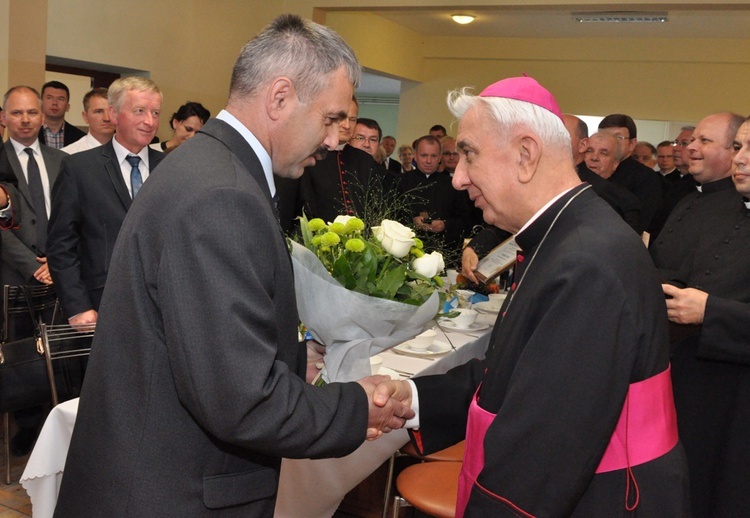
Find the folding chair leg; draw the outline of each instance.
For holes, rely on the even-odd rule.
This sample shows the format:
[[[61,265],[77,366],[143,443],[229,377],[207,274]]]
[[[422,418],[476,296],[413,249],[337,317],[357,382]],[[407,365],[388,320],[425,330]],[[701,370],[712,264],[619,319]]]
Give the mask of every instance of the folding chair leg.
[[[410,503],[402,497],[397,495],[395,496],[393,501],[392,518],[398,518],[400,511],[401,507],[411,507]]]

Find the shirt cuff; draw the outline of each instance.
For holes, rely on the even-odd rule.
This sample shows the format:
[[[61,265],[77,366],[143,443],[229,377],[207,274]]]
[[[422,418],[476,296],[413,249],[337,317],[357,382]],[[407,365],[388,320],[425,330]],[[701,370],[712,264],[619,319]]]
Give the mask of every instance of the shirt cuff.
[[[405,380],[410,384],[412,393],[411,408],[415,413],[415,417],[406,421],[404,428],[411,429],[415,429],[419,428],[420,423],[419,418],[419,400],[417,388],[415,383],[411,379]]]

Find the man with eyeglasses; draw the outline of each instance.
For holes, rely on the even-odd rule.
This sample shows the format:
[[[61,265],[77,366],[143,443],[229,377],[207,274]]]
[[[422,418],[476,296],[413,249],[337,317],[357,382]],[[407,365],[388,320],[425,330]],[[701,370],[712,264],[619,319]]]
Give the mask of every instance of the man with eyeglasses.
[[[375,157],[380,145],[380,140],[382,135],[382,131],[377,121],[367,118],[358,118],[353,134],[349,142],[354,147],[364,151]]]
[[[655,240],[673,209],[682,198],[694,192],[697,183],[689,173],[690,157],[687,149],[693,133],[695,126],[687,126],[682,128],[677,138],[672,142],[664,142],[665,148],[660,144],[658,148],[660,157],[663,153],[671,153],[675,167],[673,171],[662,177],[665,182],[666,191],[663,199],[652,219],[650,225],[647,229],[651,240]]]
[[[635,160],[632,156],[637,142],[637,132],[635,123],[630,116],[622,114],[612,114],[605,117],[599,124],[598,129],[614,136],[618,141],[622,157],[621,162],[609,180],[628,189],[640,199],[641,203],[640,228],[644,229],[648,227],[652,218],[661,202],[663,194],[661,180],[656,172]]]
[[[448,174],[451,178],[459,161],[459,154],[456,147],[456,139],[452,137],[444,137],[441,141],[442,150],[441,155],[441,161],[439,170]]]
[[[681,284],[678,273],[682,265],[689,261],[701,236],[711,232],[734,214],[739,197],[731,178],[734,153],[733,138],[745,118],[733,113],[716,113],[708,116],[701,120],[695,129],[688,150],[691,162],[689,173],[698,184],[692,193],[682,198],[671,212],[658,236],[651,239],[649,250],[664,283]]]

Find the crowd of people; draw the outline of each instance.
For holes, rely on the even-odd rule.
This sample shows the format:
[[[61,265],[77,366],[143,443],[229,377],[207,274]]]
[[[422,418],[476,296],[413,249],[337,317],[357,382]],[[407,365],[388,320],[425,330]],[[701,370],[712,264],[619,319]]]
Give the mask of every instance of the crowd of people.
[[[750,507],[750,451],[744,442],[750,431],[750,330],[750,292],[745,265],[750,232],[750,121],[734,113],[715,113],[656,146],[638,141],[634,119],[624,114],[606,115],[593,134],[578,117],[561,113],[552,95],[529,77],[500,81],[477,96],[454,91],[448,103],[459,124],[456,139],[438,124],[410,145],[401,145],[372,119],[359,117],[354,91],[361,70],[350,48],[331,30],[285,15],[248,43],[234,67],[228,105],[214,120],[199,103],[187,102],[171,117],[172,139],[155,144],[163,97],[155,82],[141,77],[118,78],[108,89],[94,88],[82,99],[88,134],[65,121],[70,92],[63,83],[13,87],[4,95],[1,118],[10,138],[0,149],[0,221],[3,225],[1,284],[54,284],[65,317],[73,327],[97,322],[97,342],[109,346],[93,352],[61,494],[61,513],[108,512],[122,505],[146,515],[166,510],[196,517],[209,508],[272,512],[279,458],[346,455],[365,439],[407,424],[420,451],[436,450],[468,435],[467,457],[482,461],[463,476],[459,504],[467,516],[598,514],[617,505],[665,516],[724,516],[739,516]],[[400,383],[371,379],[319,388],[305,383],[305,359],[320,360],[320,348],[293,345],[297,319],[287,248],[277,225],[290,234],[300,214],[331,221],[339,214],[403,220],[426,239],[459,252],[462,271],[471,281],[479,258],[513,234],[520,248],[508,298],[493,332],[487,357],[441,376]],[[14,453],[28,453],[44,415],[40,408],[18,413]],[[648,433],[628,428],[628,409],[651,408],[659,401],[659,420]],[[609,449],[622,422],[637,455],[623,465]],[[306,52],[286,45],[289,37],[303,42]]]

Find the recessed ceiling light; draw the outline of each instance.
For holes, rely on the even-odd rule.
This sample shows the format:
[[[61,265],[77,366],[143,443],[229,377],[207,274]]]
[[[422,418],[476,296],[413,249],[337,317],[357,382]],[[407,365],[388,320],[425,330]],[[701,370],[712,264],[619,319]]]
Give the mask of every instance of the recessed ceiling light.
[[[647,12],[626,11],[622,12],[584,12],[572,13],[573,19],[578,22],[583,23],[662,23],[668,21],[668,12]]]
[[[463,25],[468,24],[474,21],[475,17],[471,15],[452,15],[452,19],[457,23]]]

